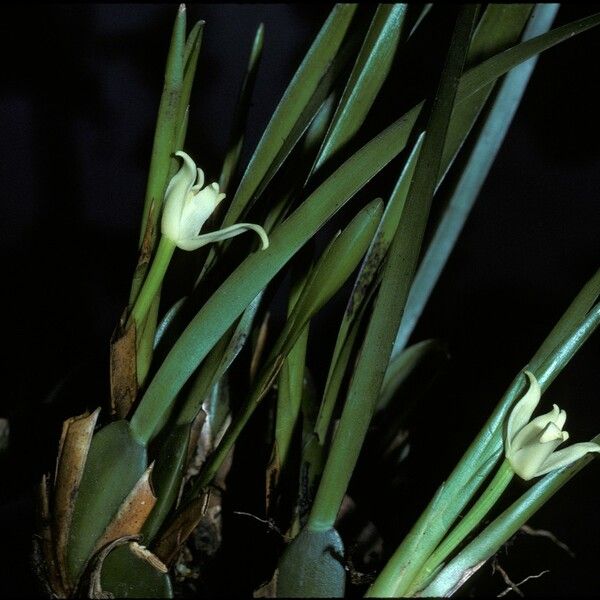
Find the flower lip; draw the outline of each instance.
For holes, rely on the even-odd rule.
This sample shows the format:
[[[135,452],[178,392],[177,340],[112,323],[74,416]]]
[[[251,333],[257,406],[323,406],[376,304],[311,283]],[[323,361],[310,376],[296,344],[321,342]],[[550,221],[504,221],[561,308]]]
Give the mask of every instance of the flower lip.
[[[600,445],[593,442],[586,442],[575,444],[559,451],[555,451],[558,446],[569,439],[568,431],[562,431],[566,421],[566,412],[554,404],[550,412],[531,419],[541,397],[541,390],[536,378],[530,371],[524,371],[530,382],[528,390],[512,409],[507,422],[505,442],[505,454],[513,469],[519,476],[526,480],[543,475],[551,471],[568,465],[590,452],[600,453]]]

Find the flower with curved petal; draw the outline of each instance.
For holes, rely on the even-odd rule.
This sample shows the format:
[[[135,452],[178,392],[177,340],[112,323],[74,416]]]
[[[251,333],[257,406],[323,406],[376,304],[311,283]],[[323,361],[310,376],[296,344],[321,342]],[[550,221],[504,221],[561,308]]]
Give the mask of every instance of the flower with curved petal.
[[[530,420],[541,398],[541,391],[538,381],[531,372],[525,371],[530,383],[529,389],[520,401],[514,406],[508,419],[505,442],[505,455],[517,475],[526,480],[543,475],[551,471],[568,465],[590,452],[600,453],[600,445],[592,442],[577,443],[556,452],[557,447],[569,438],[569,433],[563,430],[566,420],[566,412],[554,405],[550,412]]]
[[[183,159],[181,167],[168,184],[165,194],[165,200],[161,224],[161,232],[181,249],[190,251],[195,250],[207,244],[227,239],[249,230],[255,231],[262,240],[262,249],[266,249],[269,244],[267,234],[261,226],[248,223],[239,223],[214,232],[200,234],[200,230],[221,201],[225,198],[225,194],[220,192],[218,183],[213,183],[204,187],[204,173],[196,165],[187,153],[179,151],[174,154]]]

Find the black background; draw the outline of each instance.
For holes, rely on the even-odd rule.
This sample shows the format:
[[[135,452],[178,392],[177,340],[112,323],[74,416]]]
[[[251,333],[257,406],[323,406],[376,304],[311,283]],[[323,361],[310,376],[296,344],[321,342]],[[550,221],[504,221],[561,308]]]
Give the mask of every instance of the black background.
[[[53,462],[62,418],[80,412],[108,391],[78,368],[85,364],[107,374],[108,339],[126,299],[133,266],[152,135],[175,5],[59,5],[4,9],[1,28],[0,133],[0,245],[2,256],[2,415],[11,418],[12,450],[2,461],[0,493],[0,543],[9,558],[0,562],[0,595],[31,595],[35,591],[28,568],[34,485]],[[413,338],[438,337],[448,342],[452,363],[427,400],[432,406],[415,414],[408,467],[415,482],[407,497],[394,499],[400,513],[418,511],[453,465],[512,377],[524,364],[597,266],[600,253],[600,168],[598,59],[600,34],[591,30],[543,54],[508,136]],[[251,112],[246,155],[255,144],[301,58],[329,9],[329,5],[227,5],[190,6],[189,23],[200,17],[207,21],[192,108],[189,135],[198,162],[215,178],[224,153],[236,96],[256,27],[262,20],[266,25],[265,46]],[[552,572],[523,586],[527,595],[595,595],[598,588],[597,561],[599,557],[598,464],[590,465],[531,520],[530,525],[551,530],[578,555],[574,560],[546,539],[520,537],[499,560],[515,581],[549,568]],[[569,411],[567,426],[575,441],[588,439],[600,431],[600,338],[596,334],[555,383],[546,396]],[[476,578],[473,591],[497,594],[506,586],[487,564]],[[569,5],[560,9],[556,25],[596,12],[594,5]],[[59,381],[74,374],[68,402],[42,403]],[[323,318],[318,324],[325,339],[331,330]],[[309,357],[315,366],[320,356]]]

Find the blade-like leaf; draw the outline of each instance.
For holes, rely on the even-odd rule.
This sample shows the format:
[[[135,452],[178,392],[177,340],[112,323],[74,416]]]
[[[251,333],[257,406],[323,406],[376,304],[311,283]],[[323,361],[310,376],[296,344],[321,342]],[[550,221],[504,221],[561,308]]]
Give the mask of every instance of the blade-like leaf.
[[[157,207],[154,219],[158,218],[158,211],[166,185],[171,159],[172,147],[174,142],[181,94],[181,90],[183,83],[186,13],[185,7],[182,3],[178,10],[166,64],[165,83],[160,104],[151,161],[140,236],[140,245],[148,225],[150,209],[153,204]]]
[[[349,330],[358,326],[358,315],[363,311],[366,304],[369,289],[386,255],[392,241],[400,219],[422,142],[422,135],[410,155],[387,204],[382,219],[370,245],[352,289],[339,329],[324,390],[323,398],[315,427],[315,432],[320,444],[324,444],[340,386],[344,373],[340,359],[341,353],[349,354]]]
[[[358,264],[369,244],[380,220],[383,208],[381,200],[375,200],[362,209],[344,230],[332,241],[315,266],[297,301],[283,330],[274,345],[257,380],[251,395],[237,414],[218,447],[208,460],[189,491],[188,498],[197,496],[212,479],[261,400],[273,384],[286,357],[294,346],[309,321],[340,288]]]
[[[461,102],[498,77],[498,72],[505,73],[518,64],[572,37],[590,29],[600,24],[600,13],[596,14],[562,26],[514,46],[474,67],[468,71],[460,81],[458,98],[457,102]]]
[[[537,61],[537,57],[533,57],[510,72],[500,88],[468,159],[465,167],[452,193],[446,209],[437,227],[420,265],[408,298],[407,306],[394,345],[392,359],[399,354],[405,346],[453,248],[504,139]],[[557,5],[538,5],[524,33],[524,39],[529,39],[549,29],[557,9]],[[488,9],[501,7],[507,10],[518,5],[491,5]],[[472,49],[474,55],[479,54],[482,50],[478,46]],[[488,35],[481,39],[489,39]]]
[[[334,8],[305,57],[289,85],[258,145],[242,179],[223,222],[223,228],[236,222],[262,182],[272,162],[276,158],[307,104],[337,53],[341,45],[357,5],[338,4]]]
[[[399,324],[415,269],[439,170],[444,143],[460,77],[466,57],[477,10],[476,6],[469,5],[460,12],[424,138],[401,217],[383,270],[382,281],[348,393],[338,428],[336,432],[307,526],[311,530],[330,529],[334,523],[361,449],[377,400],[389,358],[396,329]]]
[[[351,139],[363,123],[389,72],[403,28],[406,11],[406,4],[379,4],[339,103],[328,132],[315,162],[315,171]]]

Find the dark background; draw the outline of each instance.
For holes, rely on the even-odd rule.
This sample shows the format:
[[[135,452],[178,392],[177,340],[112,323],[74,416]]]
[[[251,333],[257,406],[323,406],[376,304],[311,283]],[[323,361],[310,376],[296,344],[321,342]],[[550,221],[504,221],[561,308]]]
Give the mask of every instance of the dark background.
[[[30,596],[35,591],[28,568],[34,487],[42,472],[52,467],[62,419],[88,406],[89,399],[106,393],[100,378],[89,379],[84,364],[107,374],[108,340],[127,297],[133,266],[152,136],[175,5],[35,5],[3,10],[0,40],[3,62],[0,84],[0,242],[3,277],[3,394],[0,415],[11,418],[12,448],[1,462],[0,509],[1,546],[8,558],[0,562],[0,595]],[[595,29],[546,52],[540,60],[508,136],[413,339],[437,337],[448,342],[452,363],[430,395],[431,409],[415,413],[408,467],[416,481],[410,498],[397,498],[398,511],[418,511],[450,469],[516,372],[523,366],[598,264],[600,253],[600,168],[598,59],[600,35]],[[206,24],[188,134],[198,162],[215,179],[225,150],[231,116],[255,29],[261,21],[266,25],[265,46],[251,111],[246,154],[255,145],[295,68],[329,10],[329,5],[228,5],[191,5],[188,23],[202,17]],[[549,568],[552,572],[523,586],[526,595],[595,595],[598,589],[597,560],[599,556],[598,465],[593,462],[532,519],[530,525],[551,530],[577,554],[575,560],[544,538],[519,538],[499,560],[515,581]],[[548,403],[556,402],[569,413],[567,427],[575,442],[588,439],[600,431],[600,338],[596,334],[548,392]],[[487,564],[474,581],[473,592],[499,593],[506,586]],[[598,5],[568,5],[560,9],[556,25],[594,13]],[[62,379],[71,375],[68,402],[42,402]],[[323,337],[332,331],[322,319]]]

